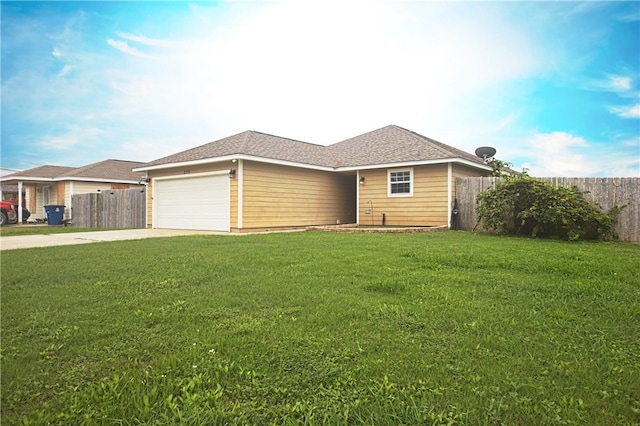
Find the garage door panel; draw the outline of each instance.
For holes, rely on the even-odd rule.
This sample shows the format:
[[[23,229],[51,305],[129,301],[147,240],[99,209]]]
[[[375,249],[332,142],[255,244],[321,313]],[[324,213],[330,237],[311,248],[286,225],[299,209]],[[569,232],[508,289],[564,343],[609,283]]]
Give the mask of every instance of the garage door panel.
[[[226,175],[216,175],[174,179],[160,180],[154,183],[154,211],[156,212],[155,227],[160,228],[206,230],[229,231],[229,183]]]

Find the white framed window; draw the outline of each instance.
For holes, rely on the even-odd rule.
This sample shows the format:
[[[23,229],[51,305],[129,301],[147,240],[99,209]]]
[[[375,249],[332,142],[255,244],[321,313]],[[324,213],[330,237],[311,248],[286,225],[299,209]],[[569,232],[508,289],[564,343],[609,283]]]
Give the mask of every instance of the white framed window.
[[[408,197],[413,196],[413,168],[405,168],[403,169],[394,169],[388,170],[388,197]]]

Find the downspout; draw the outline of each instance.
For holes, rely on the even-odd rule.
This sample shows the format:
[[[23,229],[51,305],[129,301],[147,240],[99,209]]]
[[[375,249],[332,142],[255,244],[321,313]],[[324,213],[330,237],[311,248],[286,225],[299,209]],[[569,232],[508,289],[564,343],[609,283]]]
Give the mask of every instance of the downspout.
[[[238,184],[237,195],[238,199],[237,224],[238,229],[243,229],[243,160],[239,158],[238,163],[238,179],[237,186]]]
[[[447,167],[448,177],[447,175],[448,182],[447,205],[447,214],[448,228],[451,228],[452,200],[453,196],[452,194],[453,190],[452,183],[453,185],[452,163],[451,162],[447,163]]]
[[[356,177],[356,224],[360,225],[360,212],[359,208],[360,204],[360,182],[359,184],[360,178],[360,172],[358,169]]]

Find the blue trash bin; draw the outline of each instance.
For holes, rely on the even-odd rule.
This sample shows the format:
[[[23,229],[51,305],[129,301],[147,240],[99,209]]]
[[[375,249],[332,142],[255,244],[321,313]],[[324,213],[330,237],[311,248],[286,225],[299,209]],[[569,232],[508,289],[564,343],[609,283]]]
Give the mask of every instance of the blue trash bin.
[[[63,218],[64,211],[65,205],[46,205],[44,207],[47,217],[48,225],[59,225]]]

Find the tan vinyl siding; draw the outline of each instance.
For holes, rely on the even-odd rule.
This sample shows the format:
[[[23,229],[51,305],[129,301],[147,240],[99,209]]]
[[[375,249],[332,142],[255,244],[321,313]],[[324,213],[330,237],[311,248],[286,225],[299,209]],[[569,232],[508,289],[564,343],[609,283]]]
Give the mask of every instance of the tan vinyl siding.
[[[452,172],[454,180],[458,177],[471,177],[488,176],[491,172],[484,170],[467,166],[454,164],[453,167]]]
[[[99,191],[106,191],[111,189],[111,183],[93,182],[89,182],[73,181],[73,193],[76,194],[94,193]]]
[[[173,168],[161,170],[150,171],[148,175],[150,179],[154,178],[171,176],[178,177],[191,174],[191,175],[219,171],[228,171],[232,168],[238,170],[238,164],[230,161],[221,163],[207,164],[187,167]],[[237,192],[237,188],[238,174],[231,182],[230,203],[230,227],[237,226],[237,211],[238,207]],[[152,228],[153,224],[153,183],[151,180],[147,186],[147,228]]]
[[[236,169],[236,177],[230,181],[230,228],[232,232],[281,228],[336,224],[338,220],[342,223],[354,223],[356,219],[356,186],[359,191],[359,221],[361,225],[382,225],[382,212],[386,214],[386,225],[425,226],[439,226],[448,224],[448,164],[441,164],[406,167],[412,171],[413,196],[388,197],[388,171],[397,169],[375,169],[359,171],[366,180],[364,185],[359,185],[355,174],[345,174],[244,160],[237,163],[227,162],[201,165],[188,168],[174,168],[149,172],[149,178],[203,173]],[[452,165],[452,177],[477,176],[483,172],[469,167]],[[148,185],[147,225],[151,228],[153,215],[153,180]],[[241,210],[238,196],[240,182],[243,182]],[[372,207],[373,214],[365,214],[365,210]],[[238,214],[242,214],[242,224],[238,220]]]
[[[230,229],[237,229],[238,225],[238,191],[239,173],[238,168],[235,164],[233,168],[236,170],[236,176],[234,179],[230,179],[229,198],[229,210],[230,208],[229,219],[230,223],[229,225]]]
[[[365,183],[360,185],[359,204],[359,221],[361,226],[373,225],[378,226],[382,224],[382,212],[386,217],[386,225],[393,226],[399,225],[412,226],[434,226],[447,225],[448,221],[447,214],[447,164],[437,165],[417,166],[410,168],[413,172],[413,196],[388,197],[388,170],[392,171],[396,169],[384,169],[364,170],[360,172],[360,176],[365,178]],[[371,209],[371,214],[366,214],[366,209]]]
[[[339,220],[343,223],[355,223],[355,175],[347,176],[335,173],[246,161],[243,168],[243,214],[243,228],[295,227],[300,226],[334,224]]]

